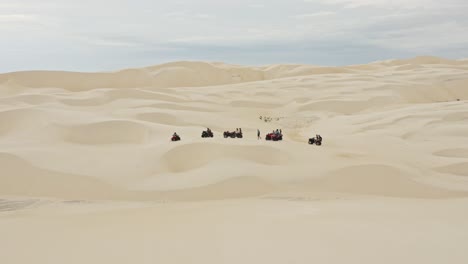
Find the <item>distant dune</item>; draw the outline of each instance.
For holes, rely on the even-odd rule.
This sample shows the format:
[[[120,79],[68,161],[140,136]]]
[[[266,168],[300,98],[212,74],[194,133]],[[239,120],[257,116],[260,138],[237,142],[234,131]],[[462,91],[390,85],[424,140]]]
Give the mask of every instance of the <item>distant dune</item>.
[[[251,67],[212,62],[175,62],[149,67],[112,72],[86,73],[51,71],[31,71],[0,74],[0,247],[0,259],[5,263],[86,263],[177,263],[232,263],[467,263],[468,202],[468,62],[427,56],[339,67],[325,67],[309,65],[274,65]],[[282,129],[285,140],[277,142],[264,141],[264,135],[275,129]],[[242,127],[244,139],[224,139],[221,133]],[[308,138],[320,133],[324,140],[322,146],[308,145]],[[214,131],[215,138],[201,139],[201,132],[208,127]],[[182,137],[180,142],[171,142],[169,138],[175,131]],[[257,128],[261,131],[262,140],[257,140]]]
[[[71,91],[81,91],[99,88],[144,88],[196,87],[233,84],[269,80],[291,77],[328,74],[351,73],[365,69],[370,70],[377,70],[383,67],[395,67],[411,69],[426,65],[443,65],[468,67],[468,62],[464,60],[451,60],[434,57],[417,57],[412,59],[400,60],[392,60],[372,63],[366,66],[362,65],[343,67],[324,67],[308,65],[275,65],[260,67],[252,67],[215,63],[191,61],[176,62],[136,69],[128,69],[115,72],[87,73],[51,71],[29,71],[0,74],[0,83],[35,88],[61,88]]]

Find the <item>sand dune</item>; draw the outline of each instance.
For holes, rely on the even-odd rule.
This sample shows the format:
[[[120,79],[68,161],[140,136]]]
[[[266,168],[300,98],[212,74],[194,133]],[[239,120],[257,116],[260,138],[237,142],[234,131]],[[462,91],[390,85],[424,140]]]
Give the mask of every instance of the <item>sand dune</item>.
[[[298,263],[466,263],[468,195],[468,61],[428,57],[417,57],[341,67],[325,67],[309,65],[275,65],[252,67],[212,62],[177,62],[142,68],[100,73],[36,71],[0,74],[0,249],[0,258],[6,263],[81,263],[85,262],[100,263],[188,263]],[[277,128],[283,129],[284,140],[279,142],[264,141],[265,134]],[[244,139],[222,138],[222,132],[243,128]],[[320,133],[325,139],[321,147],[308,145],[307,139]],[[209,126],[214,132],[215,138],[201,139],[201,132]],[[170,142],[174,130],[181,135],[182,141]],[[257,140],[257,128],[261,131],[262,140]]]
[[[130,121],[120,120],[114,120],[75,126],[63,128],[64,140],[72,143],[83,144],[89,144],[93,145],[98,144],[119,144],[134,143],[136,144],[145,142],[146,138],[149,134],[149,129],[141,124]]]
[[[452,60],[438,57],[430,56],[420,56],[408,59],[404,59],[390,60],[382,62],[380,63],[387,66],[411,64],[414,65],[425,65],[429,64],[431,65],[435,64],[448,65],[468,65],[467,61],[461,60]]]
[[[41,128],[48,122],[51,120],[48,120],[47,113],[42,112],[41,110],[30,108],[20,108],[18,109],[13,109],[0,112],[0,136],[17,136],[27,132],[33,129]]]
[[[442,150],[435,153],[434,154],[439,156],[448,157],[455,157],[464,158],[468,158],[468,149],[444,149],[446,150]]]
[[[171,114],[156,112],[148,112],[146,113],[142,113],[137,116],[137,119],[158,124],[175,125],[176,125],[180,126],[185,124],[185,123],[178,121],[177,117],[175,115]]]
[[[33,88],[58,87],[71,91],[82,91],[100,88],[120,88],[153,87],[159,88],[170,87],[186,87],[219,85],[264,80],[263,71],[252,68],[201,62],[179,62],[138,69],[129,69],[116,72],[102,73],[87,73],[44,71],[17,72],[4,74],[0,75],[0,84],[8,82],[21,86]]]
[[[396,197],[424,198],[445,197],[462,197],[466,196],[466,192],[453,191],[419,183],[411,179],[406,172],[402,171],[395,167],[376,164],[366,164],[346,167],[332,172],[323,179],[309,183],[310,188],[315,188],[324,191],[328,191],[352,193]]]
[[[179,146],[166,153],[162,158],[171,171],[177,172],[193,170],[194,169],[215,161],[220,158],[238,159],[265,165],[282,165],[286,164],[288,160],[288,156],[280,150],[270,146],[228,146],[219,144],[203,143],[195,143],[197,144]],[[203,152],[198,151],[202,148]],[[180,162],[180,160],[184,160],[185,162]]]
[[[445,166],[440,168],[438,168],[438,171],[451,174],[463,176],[468,176],[468,162],[461,162],[463,163],[458,163],[450,165]]]
[[[56,172],[34,166],[29,163],[25,160],[11,154],[5,153],[0,153],[0,164],[5,173],[2,173],[2,180],[0,188],[2,195],[8,195],[23,196],[26,194],[33,197],[58,197],[76,199],[80,199],[80,197],[90,197],[86,199],[105,199],[114,188],[98,180],[87,177],[83,175],[76,175]]]

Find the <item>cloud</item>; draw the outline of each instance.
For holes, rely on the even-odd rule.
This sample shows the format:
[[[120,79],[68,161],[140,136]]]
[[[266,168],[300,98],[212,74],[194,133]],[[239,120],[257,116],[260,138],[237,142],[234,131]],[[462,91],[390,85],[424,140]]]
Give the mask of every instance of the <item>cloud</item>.
[[[168,18],[183,18],[187,16],[188,14],[188,12],[186,11],[174,11],[176,12],[172,12],[164,14],[163,13],[163,17]]]
[[[84,43],[86,43],[92,45],[110,47],[133,47],[131,48],[138,47],[143,45],[145,44],[134,41],[129,41],[110,38],[99,37],[95,38],[89,37],[84,37],[76,36],[74,39],[78,40]]]
[[[247,5],[251,8],[265,8],[265,6],[266,5],[262,4],[256,3],[258,4],[253,4]]]
[[[195,14],[193,17],[201,19],[212,19],[216,18],[215,15],[209,14]]]
[[[304,14],[295,15],[294,17],[298,19],[304,19],[315,18],[319,17],[330,16],[336,14],[336,12],[326,11],[322,11],[320,12]]]
[[[349,9],[368,7],[386,9],[416,9],[421,8],[425,9],[432,8],[437,8],[451,6],[462,6],[467,7],[467,2],[463,0],[447,0],[445,1],[433,0],[374,0],[304,0],[304,2],[313,3],[318,3],[332,5],[338,5]]]
[[[164,18],[169,19],[186,20],[205,19],[214,19],[215,17],[216,16],[212,14],[198,13],[193,13],[189,11],[175,11],[177,12],[172,12],[164,14],[163,15]]]
[[[27,22],[36,20],[36,16],[28,14],[0,14],[0,22],[6,23],[11,22]]]

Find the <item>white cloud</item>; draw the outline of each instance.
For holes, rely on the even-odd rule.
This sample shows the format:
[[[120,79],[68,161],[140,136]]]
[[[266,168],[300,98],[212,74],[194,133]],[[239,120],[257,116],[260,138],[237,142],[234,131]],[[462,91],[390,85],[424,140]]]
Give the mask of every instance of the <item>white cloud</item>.
[[[134,42],[109,38],[105,38],[81,36],[70,36],[70,39],[77,40],[75,41],[79,41],[82,43],[86,43],[90,45],[102,46],[107,47],[135,47],[142,46],[142,43]]]
[[[422,9],[441,8],[449,6],[456,7],[467,7],[468,3],[464,0],[447,0],[443,1],[435,0],[304,0],[304,2],[309,3],[316,3],[341,6],[345,8],[360,8],[367,7],[389,9]]]
[[[262,4],[256,3],[258,4],[253,4],[247,5],[251,8],[265,8],[265,6],[266,5]]]
[[[32,21],[36,19],[36,16],[28,14],[0,14],[0,22],[5,22],[3,23],[12,22],[23,22]]]
[[[198,19],[214,19],[215,17],[215,15],[211,14],[197,13],[193,13],[188,11],[175,11],[177,12],[172,12],[164,14],[163,15],[164,18],[169,19],[189,20]]]
[[[304,19],[313,18],[329,16],[336,14],[336,12],[326,11],[320,11],[322,12],[311,13],[295,15],[294,17],[298,19]]]
[[[187,11],[175,11],[177,12],[172,12],[164,14],[162,15],[166,18],[175,18],[186,17],[188,13]]]
[[[194,16],[195,18],[204,19],[214,19],[215,17],[215,15],[207,14],[195,14]]]

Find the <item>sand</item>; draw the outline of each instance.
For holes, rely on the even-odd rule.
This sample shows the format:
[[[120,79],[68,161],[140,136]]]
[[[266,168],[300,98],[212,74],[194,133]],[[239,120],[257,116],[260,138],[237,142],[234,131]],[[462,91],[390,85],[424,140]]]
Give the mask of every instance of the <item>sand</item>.
[[[385,61],[342,67],[324,67],[308,65],[277,65],[251,67],[211,62],[177,62],[143,68],[101,73],[33,71],[0,74],[0,263],[342,263],[468,263],[468,61],[426,57],[417,58]],[[285,140],[278,142],[257,140],[256,131],[260,129],[262,136],[276,128],[282,128]],[[244,139],[223,139],[222,133],[240,127],[244,133]],[[323,146],[307,145],[308,137],[322,134]],[[207,126],[215,132],[215,138],[204,139],[199,136]],[[169,141],[174,131],[183,139],[179,142]]]

